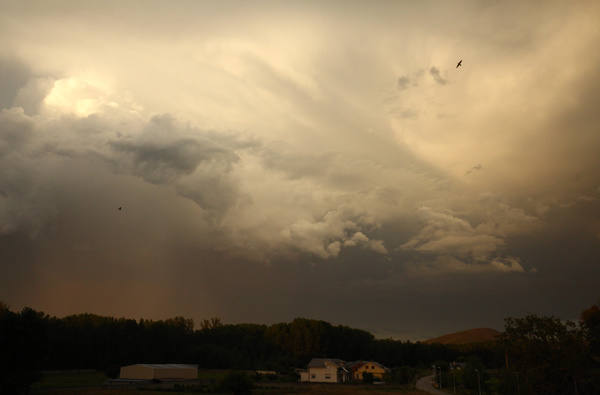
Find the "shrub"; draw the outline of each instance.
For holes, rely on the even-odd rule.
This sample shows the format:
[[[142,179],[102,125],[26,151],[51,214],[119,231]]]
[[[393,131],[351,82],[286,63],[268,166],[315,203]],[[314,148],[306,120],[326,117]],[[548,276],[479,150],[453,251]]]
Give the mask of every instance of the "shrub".
[[[237,371],[231,371],[221,381],[219,386],[221,390],[233,393],[235,395],[239,395],[250,394],[252,389],[254,386],[252,379],[248,375],[243,372]]]
[[[389,383],[398,384],[411,384],[415,378],[417,374],[417,369],[409,366],[398,367],[394,368],[390,371],[386,372],[384,376],[384,380]]]
[[[113,365],[115,364],[107,366],[104,370],[104,374],[105,372],[106,376],[112,379],[115,379],[119,377],[120,373],[120,366],[118,365]]]

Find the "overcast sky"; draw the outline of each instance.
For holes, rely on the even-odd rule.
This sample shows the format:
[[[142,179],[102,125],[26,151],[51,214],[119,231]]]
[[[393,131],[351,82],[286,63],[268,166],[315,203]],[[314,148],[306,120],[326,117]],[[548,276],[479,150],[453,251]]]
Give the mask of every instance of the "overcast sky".
[[[315,318],[369,330],[378,336],[417,340],[474,327],[503,328],[503,317],[537,313],[572,319],[600,298],[600,161],[600,5],[597,1],[349,2],[51,1],[34,2],[0,1],[0,299],[16,310],[26,305],[56,316],[84,312],[138,318],[162,318],[181,315],[198,320],[218,315],[225,322],[275,323],[299,317]]]

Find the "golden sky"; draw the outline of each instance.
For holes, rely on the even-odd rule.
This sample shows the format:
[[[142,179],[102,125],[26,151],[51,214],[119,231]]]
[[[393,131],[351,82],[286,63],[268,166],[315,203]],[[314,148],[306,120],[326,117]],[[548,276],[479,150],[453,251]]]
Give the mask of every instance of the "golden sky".
[[[572,318],[599,297],[596,279],[600,271],[600,50],[600,5],[597,1],[347,2],[198,2],[194,1],[0,2],[0,269],[0,299],[15,307],[26,305],[60,315],[81,312],[153,318],[183,315],[197,319],[218,315],[226,322],[276,322],[303,316],[361,327],[382,336],[421,338],[476,326],[501,327],[504,316],[533,312]]]

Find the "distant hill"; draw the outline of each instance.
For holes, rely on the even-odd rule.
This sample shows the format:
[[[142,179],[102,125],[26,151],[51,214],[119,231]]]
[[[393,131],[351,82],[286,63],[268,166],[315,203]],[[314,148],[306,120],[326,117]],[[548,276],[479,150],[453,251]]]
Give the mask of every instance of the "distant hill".
[[[476,328],[472,329],[445,335],[424,341],[424,343],[429,344],[435,343],[455,345],[477,343],[495,341],[500,332],[491,328]]]

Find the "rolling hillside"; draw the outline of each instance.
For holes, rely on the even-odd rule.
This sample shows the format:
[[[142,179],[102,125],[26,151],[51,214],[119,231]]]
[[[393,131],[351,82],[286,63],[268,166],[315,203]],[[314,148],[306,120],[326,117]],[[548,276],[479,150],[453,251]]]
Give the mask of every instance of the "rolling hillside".
[[[496,330],[491,328],[477,328],[445,335],[424,341],[427,344],[437,343],[444,344],[466,344],[486,342],[495,340],[500,333]]]

